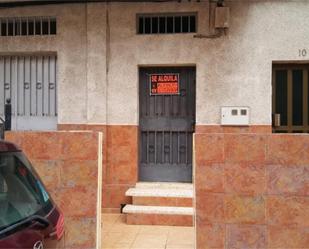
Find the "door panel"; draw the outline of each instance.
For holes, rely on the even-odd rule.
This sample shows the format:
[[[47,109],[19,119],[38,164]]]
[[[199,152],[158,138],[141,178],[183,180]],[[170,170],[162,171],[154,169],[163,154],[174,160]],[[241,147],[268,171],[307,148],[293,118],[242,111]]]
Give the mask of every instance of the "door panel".
[[[173,67],[169,68],[144,68],[140,69],[140,92],[139,96],[140,106],[140,138],[139,179],[142,181],[165,181],[188,182],[192,182],[192,136],[195,126],[195,68],[191,67]],[[179,74],[179,94],[175,95],[150,95],[150,74]]]
[[[12,107],[12,129],[19,130],[45,130],[56,129],[57,122],[56,99],[56,56],[49,55],[47,56],[0,56],[0,116],[4,118],[4,107],[6,99],[11,99]]]

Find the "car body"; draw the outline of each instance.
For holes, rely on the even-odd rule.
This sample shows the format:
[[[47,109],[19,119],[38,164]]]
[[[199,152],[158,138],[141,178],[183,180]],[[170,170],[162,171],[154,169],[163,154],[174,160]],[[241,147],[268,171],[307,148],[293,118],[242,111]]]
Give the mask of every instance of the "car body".
[[[50,196],[41,180],[22,151],[15,145],[6,141],[0,140],[0,249],[20,248],[28,249],[64,248],[64,219],[63,215]]]

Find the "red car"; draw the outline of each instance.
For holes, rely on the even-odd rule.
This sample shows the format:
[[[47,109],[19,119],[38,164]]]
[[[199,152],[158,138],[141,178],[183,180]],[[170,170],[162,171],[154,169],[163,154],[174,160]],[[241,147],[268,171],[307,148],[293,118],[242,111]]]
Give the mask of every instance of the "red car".
[[[17,248],[37,249],[50,248],[64,248],[64,218],[62,214],[55,204],[46,190],[42,182],[26,157],[18,147],[11,143],[0,140],[0,248],[6,249]]]

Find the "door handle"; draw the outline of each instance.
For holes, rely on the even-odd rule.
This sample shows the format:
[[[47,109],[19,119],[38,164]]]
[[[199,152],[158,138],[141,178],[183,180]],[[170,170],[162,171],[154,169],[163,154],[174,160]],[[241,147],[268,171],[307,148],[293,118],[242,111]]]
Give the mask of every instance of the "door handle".
[[[273,122],[272,122],[274,127],[278,127],[281,126],[281,114],[276,113],[274,114],[273,115]]]

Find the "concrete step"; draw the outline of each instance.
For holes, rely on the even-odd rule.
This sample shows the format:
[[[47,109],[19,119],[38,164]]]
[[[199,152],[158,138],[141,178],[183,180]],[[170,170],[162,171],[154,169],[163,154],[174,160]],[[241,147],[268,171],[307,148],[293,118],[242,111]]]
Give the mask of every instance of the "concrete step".
[[[193,198],[193,189],[189,189],[183,188],[185,189],[179,188],[165,188],[141,187],[134,187],[136,188],[131,188],[126,191],[126,196],[139,197],[162,197],[181,198]]]
[[[160,206],[154,206],[132,205],[126,205],[123,210],[126,215],[126,220],[127,224],[138,225],[162,225],[185,226],[193,226],[193,221],[194,209],[191,207],[182,207]]]
[[[169,182],[139,182],[137,183],[136,184],[136,188],[153,188],[160,189],[164,188],[173,189],[189,189],[193,190],[193,184],[191,183],[187,183]]]
[[[133,205],[128,204],[123,208],[123,212],[126,213],[135,213],[154,214],[165,214],[170,215],[168,214],[175,215],[194,215],[194,209],[191,207],[181,207],[161,206],[151,206]]]
[[[133,200],[133,204],[136,205],[160,206],[165,206],[188,207],[193,207],[193,189],[186,186],[185,188],[175,188],[173,187],[167,188],[165,183],[164,186],[160,185],[152,184],[154,185],[148,184],[140,185],[134,188],[127,189],[126,196],[131,196]],[[174,186],[173,184],[169,186]]]
[[[138,182],[134,188],[131,188],[126,191],[126,196],[132,197],[133,205],[126,205],[122,211],[126,214],[127,224],[170,225],[189,226],[193,226],[193,199],[194,193],[192,184],[184,183],[168,183],[156,182],[152,183],[146,182]]]

